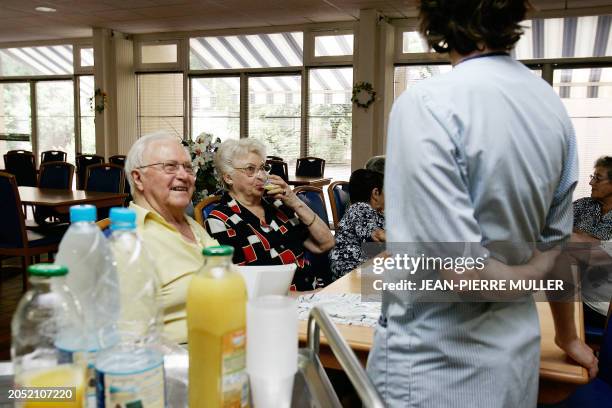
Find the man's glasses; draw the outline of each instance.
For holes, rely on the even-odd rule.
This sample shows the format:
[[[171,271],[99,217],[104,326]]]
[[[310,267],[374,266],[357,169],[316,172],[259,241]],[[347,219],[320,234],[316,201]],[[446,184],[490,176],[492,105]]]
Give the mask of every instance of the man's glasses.
[[[183,167],[184,171],[189,174],[192,175],[196,172],[190,162],[180,163],[172,161],[162,162],[154,163],[138,167],[136,168],[140,169],[155,166],[161,166],[164,172],[168,174],[176,174],[179,170],[180,167]]]
[[[607,178],[602,178],[598,176],[593,174],[593,175],[588,176],[590,177],[590,182],[596,183],[600,183],[600,182],[608,180]]]
[[[248,177],[252,177],[259,173],[260,172],[264,172],[266,175],[271,169],[271,165],[267,164],[263,164],[259,166],[257,166],[251,165],[241,168],[234,167],[234,169],[243,171]]]

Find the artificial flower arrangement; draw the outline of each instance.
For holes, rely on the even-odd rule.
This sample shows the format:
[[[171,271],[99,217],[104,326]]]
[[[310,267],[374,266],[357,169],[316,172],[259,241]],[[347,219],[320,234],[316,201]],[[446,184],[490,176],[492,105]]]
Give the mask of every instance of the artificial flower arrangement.
[[[217,174],[214,164],[214,159],[215,153],[221,142],[220,138],[216,138],[210,133],[202,132],[193,140],[187,142],[192,161],[192,165],[196,171],[195,192],[192,200],[195,205],[207,196],[215,193],[221,186],[218,181]]]

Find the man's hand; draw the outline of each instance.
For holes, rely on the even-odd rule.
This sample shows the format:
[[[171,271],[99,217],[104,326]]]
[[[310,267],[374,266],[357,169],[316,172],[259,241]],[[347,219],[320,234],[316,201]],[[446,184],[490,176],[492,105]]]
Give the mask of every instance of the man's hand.
[[[558,335],[555,338],[555,343],[563,350],[574,360],[583,367],[588,370],[590,380],[596,377],[598,372],[598,360],[593,351],[586,343],[577,337],[566,340],[561,339]]]

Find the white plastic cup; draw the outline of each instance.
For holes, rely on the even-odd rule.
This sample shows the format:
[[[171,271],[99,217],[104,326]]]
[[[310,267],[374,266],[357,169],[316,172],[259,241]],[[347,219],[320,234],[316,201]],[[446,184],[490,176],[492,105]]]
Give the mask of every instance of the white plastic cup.
[[[298,349],[298,326],[297,305],[296,300],[285,296],[271,295],[250,300],[247,304],[247,372],[249,376],[252,400],[255,408],[278,407],[290,407],[292,395],[294,378],[297,371]]]

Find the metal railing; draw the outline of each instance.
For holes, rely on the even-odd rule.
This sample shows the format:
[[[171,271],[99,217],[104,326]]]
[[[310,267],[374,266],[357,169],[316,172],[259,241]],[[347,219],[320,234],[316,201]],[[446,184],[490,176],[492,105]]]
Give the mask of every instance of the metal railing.
[[[319,352],[320,338],[320,330],[322,330],[333,353],[356,390],[365,408],[382,408],[385,406],[375,387],[360,364],[357,358],[326,313],[322,308],[315,306],[310,312],[307,330],[307,347],[312,351],[314,355],[318,356]]]

